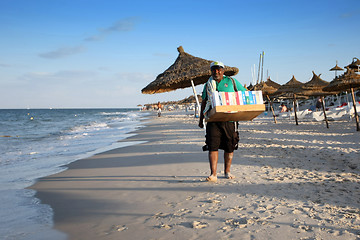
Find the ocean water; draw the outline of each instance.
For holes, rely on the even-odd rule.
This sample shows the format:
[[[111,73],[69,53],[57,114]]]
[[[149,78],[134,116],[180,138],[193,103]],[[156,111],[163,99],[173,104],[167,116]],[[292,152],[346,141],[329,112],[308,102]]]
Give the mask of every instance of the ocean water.
[[[130,136],[130,132],[142,127],[142,120],[148,116],[148,112],[142,112],[135,109],[19,109],[11,110],[0,109],[0,239],[66,239],[65,235],[52,229],[53,224],[52,219],[53,213],[51,208],[47,205],[41,204],[39,200],[34,197],[35,191],[27,188],[39,178],[65,170],[63,165],[94,154],[126,145],[126,143],[119,143],[118,140],[122,140]]]

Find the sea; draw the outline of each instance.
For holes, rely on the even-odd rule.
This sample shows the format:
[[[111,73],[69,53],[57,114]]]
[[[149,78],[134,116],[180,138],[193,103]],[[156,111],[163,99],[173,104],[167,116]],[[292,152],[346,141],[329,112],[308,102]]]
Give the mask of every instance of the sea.
[[[0,109],[0,235],[0,239],[32,240],[47,239],[61,240],[67,238],[64,234],[53,229],[53,212],[50,206],[41,203],[39,199],[35,198],[35,191],[28,188],[39,178],[66,170],[66,164],[101,152],[137,143],[131,143],[124,141],[118,142],[133,135],[133,131],[142,127],[145,121],[149,116],[149,112],[132,109],[118,109]]]

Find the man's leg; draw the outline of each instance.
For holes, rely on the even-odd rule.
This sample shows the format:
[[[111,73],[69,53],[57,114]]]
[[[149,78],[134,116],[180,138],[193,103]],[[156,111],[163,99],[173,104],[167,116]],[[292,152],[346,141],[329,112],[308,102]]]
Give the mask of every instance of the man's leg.
[[[210,165],[211,175],[216,176],[217,176],[217,171],[218,155],[218,151],[209,151],[209,159]]]
[[[232,179],[236,177],[234,176],[230,173],[230,172],[233,156],[233,152],[229,153],[228,152],[224,152],[224,167],[225,177],[229,179]]]
[[[217,180],[217,171],[218,155],[218,151],[209,151],[209,159],[211,174],[210,176],[206,178],[206,180],[212,182],[216,182]]]

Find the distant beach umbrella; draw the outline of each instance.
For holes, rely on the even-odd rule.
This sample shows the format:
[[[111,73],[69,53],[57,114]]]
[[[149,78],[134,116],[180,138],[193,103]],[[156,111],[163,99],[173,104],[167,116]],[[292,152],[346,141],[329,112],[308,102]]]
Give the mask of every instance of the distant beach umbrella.
[[[322,74],[316,75],[314,71],[312,71],[313,75],[312,79],[309,81],[305,83],[299,88],[297,89],[295,93],[300,96],[322,96],[331,95],[339,93],[339,91],[324,91],[323,89],[329,85],[329,82],[325,81],[319,77]]]
[[[358,72],[360,71],[359,67],[360,69],[360,60],[358,58],[354,57],[352,61],[353,62],[348,65],[344,67],[346,68],[348,67],[350,69],[355,70],[353,71]]]
[[[281,85],[278,89],[274,94],[274,95],[286,98],[293,98],[294,93],[304,84],[300,82],[293,76],[288,82],[283,85]]]
[[[288,82],[283,85],[280,86],[279,89],[272,95],[284,98],[293,98],[294,110],[296,125],[298,125],[297,113],[296,100],[296,91],[304,84],[295,79],[294,74],[293,76]]]
[[[267,98],[265,99],[268,99],[273,116],[275,124],[276,123],[277,123],[275,114],[273,109],[273,105],[271,100],[269,96],[273,95],[277,90],[277,88],[274,88],[274,87],[267,84],[267,82],[261,82],[252,87],[252,91],[262,91],[263,96]]]
[[[182,46],[177,48],[179,54],[175,62],[167,69],[162,73],[158,75],[156,79],[140,91],[144,94],[152,94],[172,91],[177,89],[184,88],[192,87],[192,80],[194,85],[198,85],[206,83],[211,75],[210,65],[212,61],[193,56],[185,52]],[[238,74],[238,69],[234,67],[225,66],[225,75],[230,76]]]
[[[267,85],[272,87],[276,89],[280,89],[279,88],[281,85],[271,80],[269,76],[265,82]]]
[[[196,99],[195,96],[191,95],[193,96],[190,96],[181,100],[177,101],[176,100],[176,104],[187,104],[196,103]],[[200,101],[201,101],[201,95],[199,95],[197,96]]]
[[[324,119],[326,123],[327,128],[329,128],[329,126],[324,103],[324,96],[329,95],[337,94],[339,92],[337,91],[328,92],[322,89],[329,85],[329,82],[323,80],[319,77],[322,74],[316,75],[314,71],[312,71],[313,75],[312,79],[309,81],[303,84],[296,92],[297,95],[306,96],[316,96],[321,98],[322,102],[322,107],[324,115]]]
[[[271,86],[269,86],[266,82],[262,82],[257,84],[252,87],[253,91],[262,91],[262,92],[264,96],[268,95],[270,96],[274,94],[277,90],[277,89]]]
[[[337,71],[343,71],[344,69],[338,66],[338,62],[336,60],[336,64],[335,67],[332,68],[328,71],[335,71],[335,78],[337,75]]]
[[[350,69],[349,65],[347,66],[346,67],[347,71],[343,74],[331,81],[329,85],[322,90],[327,91],[345,91],[350,90],[351,92],[354,110],[356,123],[357,131],[360,131],[359,122],[356,106],[356,103],[354,93],[354,88],[359,88],[360,86],[360,75],[355,72],[355,69]]]

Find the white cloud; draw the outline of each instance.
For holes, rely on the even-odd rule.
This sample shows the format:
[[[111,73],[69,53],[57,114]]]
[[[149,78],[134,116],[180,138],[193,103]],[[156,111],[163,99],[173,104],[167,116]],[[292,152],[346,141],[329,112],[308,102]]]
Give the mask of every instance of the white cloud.
[[[106,32],[120,32],[129,31],[133,30],[136,22],[137,22],[138,18],[134,17],[130,17],[119,21],[115,23],[111,26],[107,28],[103,29],[102,29],[99,31]]]
[[[62,58],[76,54],[83,52],[86,49],[82,46],[77,46],[73,47],[66,47],[60,48],[56,50],[44,53],[39,54],[40,57],[51,59],[55,59]]]
[[[123,73],[119,73],[115,76],[120,80],[136,83],[145,83],[147,84],[154,80],[156,76],[155,76],[152,74],[137,72],[121,72]]]
[[[105,28],[102,28],[98,30],[99,32],[98,34],[91,36],[83,40],[88,41],[98,41],[103,39],[108,35],[117,32],[125,32],[132,31],[134,28],[138,20],[138,18],[136,17],[130,17],[118,21],[109,27]]]
[[[93,71],[75,70],[61,70],[63,71],[53,72],[30,72],[23,75],[18,78],[23,82],[25,82],[31,84],[38,84],[36,83],[45,84],[66,84],[71,84],[73,85],[80,84],[91,81],[97,76],[97,73]]]
[[[3,68],[7,67],[11,67],[10,66],[9,64],[1,63],[0,62],[0,67],[5,67]]]
[[[355,16],[360,14],[360,10],[354,10],[356,11],[347,12],[340,15],[341,18],[351,18]]]

